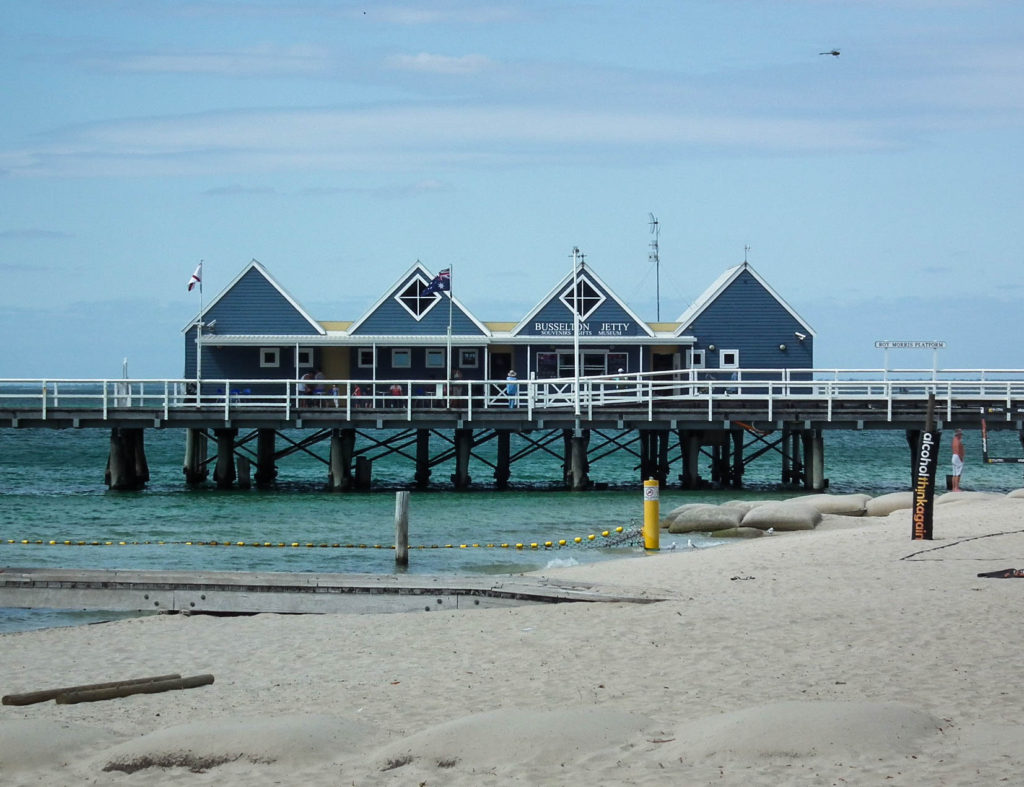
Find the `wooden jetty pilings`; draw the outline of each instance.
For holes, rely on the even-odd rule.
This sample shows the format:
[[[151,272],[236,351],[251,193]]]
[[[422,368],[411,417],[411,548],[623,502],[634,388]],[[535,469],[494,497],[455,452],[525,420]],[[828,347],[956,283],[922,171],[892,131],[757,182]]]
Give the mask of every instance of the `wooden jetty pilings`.
[[[917,442],[929,396],[937,396],[936,425],[978,430],[986,418],[989,430],[1013,429],[1024,436],[1024,371],[1001,383],[983,379],[994,372],[977,371],[977,380],[895,380],[886,376],[871,380],[703,380],[689,384],[661,373],[633,375],[628,382],[585,381],[575,393],[569,381],[530,380],[520,383],[522,407],[509,408],[505,398],[494,402],[487,392],[498,383],[467,381],[467,396],[454,408],[408,395],[391,408],[334,397],[315,407],[298,407],[292,395],[277,398],[240,395],[175,395],[187,381],[150,381],[124,384],[132,394],[113,398],[93,393],[76,400],[68,385],[41,385],[42,394],[6,394],[0,380],[0,428],[105,429],[111,435],[105,482],[113,489],[140,489],[150,477],[143,439],[148,428],[184,430],[183,476],[189,486],[213,481],[218,488],[272,487],[284,457],[303,453],[325,463],[325,486],[335,492],[371,488],[375,461],[389,455],[410,462],[409,482],[421,489],[438,480],[433,471],[442,464],[454,469],[442,482],[462,490],[475,483],[505,488],[514,482],[517,464],[536,454],[548,454],[561,464],[550,480],[574,491],[594,486],[594,466],[610,458],[631,463],[638,478],[686,488],[742,486],[747,466],[763,457],[779,458],[779,484],[819,491],[828,486],[823,434],[828,430],[903,430],[911,447]],[[311,449],[326,441],[327,458]],[[224,380],[223,391],[238,387]],[[146,384],[160,393],[145,394]],[[490,478],[478,473],[486,465]]]

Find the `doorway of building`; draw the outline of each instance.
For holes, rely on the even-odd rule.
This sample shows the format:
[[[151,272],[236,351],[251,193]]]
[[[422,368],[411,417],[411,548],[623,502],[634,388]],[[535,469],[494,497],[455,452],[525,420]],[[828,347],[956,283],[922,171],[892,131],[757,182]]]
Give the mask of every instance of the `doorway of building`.
[[[504,380],[507,376],[508,372],[512,369],[512,356],[510,352],[498,352],[490,354],[490,371],[489,378],[493,380]]]

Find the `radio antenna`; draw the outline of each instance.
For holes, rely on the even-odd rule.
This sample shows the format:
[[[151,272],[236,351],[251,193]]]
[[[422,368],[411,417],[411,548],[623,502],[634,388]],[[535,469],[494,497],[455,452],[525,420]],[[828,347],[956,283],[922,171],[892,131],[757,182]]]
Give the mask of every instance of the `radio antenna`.
[[[650,243],[649,262],[654,262],[656,273],[656,321],[660,323],[660,274],[659,245],[660,225],[658,219],[653,213],[649,213],[649,219],[650,231],[655,237]]]

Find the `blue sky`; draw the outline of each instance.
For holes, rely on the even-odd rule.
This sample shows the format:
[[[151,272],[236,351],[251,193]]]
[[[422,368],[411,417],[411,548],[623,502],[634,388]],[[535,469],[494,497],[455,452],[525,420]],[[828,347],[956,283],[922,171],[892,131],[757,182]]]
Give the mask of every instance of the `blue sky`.
[[[816,362],[819,367],[881,367],[875,340],[945,340],[942,367],[1022,368],[1020,317],[1024,248],[1024,5],[1014,0],[647,0],[643,3],[457,0],[399,3],[332,0],[4,0],[0,30],[4,119],[0,128],[0,320],[5,342],[0,377],[119,377],[124,356],[134,377],[178,376],[182,373],[183,328],[199,306],[185,284],[200,258],[206,261],[205,298],[212,298],[255,257],[319,320],[358,318],[417,258],[433,271],[452,266],[456,296],[482,320],[518,320],[557,282],[577,245],[596,272],[645,320],[658,313],[647,215],[660,219],[660,317],[672,321],[722,272],[745,257],[817,332]],[[890,365],[930,366],[931,352],[908,351],[891,356]]]

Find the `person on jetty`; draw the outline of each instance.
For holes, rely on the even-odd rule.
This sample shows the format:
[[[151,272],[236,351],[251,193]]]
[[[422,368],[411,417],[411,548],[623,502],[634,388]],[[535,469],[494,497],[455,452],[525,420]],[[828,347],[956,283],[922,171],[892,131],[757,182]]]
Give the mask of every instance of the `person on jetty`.
[[[313,388],[312,382],[314,378],[312,372],[308,371],[301,377],[302,382],[298,385],[299,403],[299,407],[306,408],[311,407],[311,402],[309,398]]]
[[[518,381],[517,374],[514,370],[510,370],[507,375],[506,382],[506,394],[508,401],[508,406],[510,409],[518,407]]]
[[[952,476],[951,491],[956,492],[961,491],[960,486],[960,482],[964,465],[965,451],[962,435],[962,429],[957,428],[954,433],[952,444]]]

